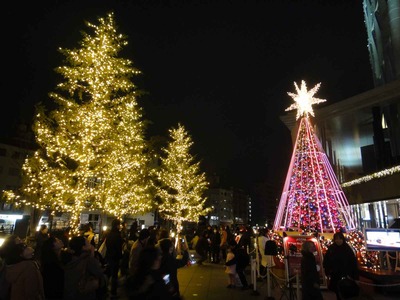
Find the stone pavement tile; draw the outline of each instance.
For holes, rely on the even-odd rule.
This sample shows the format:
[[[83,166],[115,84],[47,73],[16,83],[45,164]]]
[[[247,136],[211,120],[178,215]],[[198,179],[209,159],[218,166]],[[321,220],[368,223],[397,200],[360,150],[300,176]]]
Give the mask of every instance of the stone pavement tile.
[[[195,299],[198,300],[220,300],[225,299],[234,300],[245,299],[251,297],[257,300],[264,298],[260,295],[252,295],[253,290],[241,290],[241,288],[228,289],[226,286],[228,285],[228,276],[224,271],[224,265],[209,264],[205,263],[203,266],[194,265],[178,269],[178,281],[179,279],[181,293],[185,300]],[[250,276],[246,276],[249,283],[251,283]]]
[[[178,277],[181,293],[185,300],[223,300],[227,299],[232,300],[263,300],[267,299],[267,292],[268,286],[266,280],[257,280],[251,290],[241,290],[240,288],[230,289],[226,288],[228,281],[228,276],[224,272],[223,265],[205,264],[201,266],[195,264],[184,268],[178,269]],[[292,299],[296,299],[297,289],[293,288],[290,290],[282,284],[271,286],[271,297],[277,300]],[[360,298],[370,300],[400,300],[400,295],[386,294],[379,293],[370,286],[361,286],[362,290],[362,294],[368,296],[367,298]],[[336,300],[336,294],[324,288],[322,292],[324,300]],[[283,272],[281,275],[277,269],[275,273],[281,280],[283,277]],[[247,273],[247,281],[251,284],[250,272]],[[298,290],[300,297],[296,300],[301,300],[301,289]]]
[[[253,300],[263,300],[267,299],[267,291],[268,287],[266,279],[262,280],[257,280],[251,290],[241,290],[240,288],[230,289],[226,288],[228,281],[228,275],[224,273],[224,264],[219,265],[206,263],[201,266],[195,264],[178,269],[178,277],[181,294],[185,300]],[[361,287],[364,295],[370,296],[367,298],[360,298],[370,300],[400,300],[400,294],[387,293],[385,294],[376,292],[373,286],[367,285],[367,281]],[[290,290],[282,285],[281,282],[276,281],[277,285],[271,285],[271,296],[276,300],[290,300]],[[324,300],[336,300],[336,294],[326,289],[322,290]],[[284,280],[284,272],[275,269],[274,273],[277,278]],[[118,292],[120,296],[118,300],[126,300],[127,298],[124,294],[124,290],[120,288]],[[251,284],[250,265],[246,276],[249,284]],[[296,295],[297,290],[293,287],[291,295]],[[300,297],[296,300],[301,300],[301,289],[299,289]],[[292,299],[296,299],[294,296]]]

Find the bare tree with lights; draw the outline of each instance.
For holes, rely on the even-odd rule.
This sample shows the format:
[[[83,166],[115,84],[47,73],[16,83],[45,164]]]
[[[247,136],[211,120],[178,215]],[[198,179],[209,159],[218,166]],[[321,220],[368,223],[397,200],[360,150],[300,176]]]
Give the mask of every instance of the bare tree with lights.
[[[86,24],[94,33],[84,33],[79,49],[59,49],[65,57],[65,64],[55,69],[64,79],[50,95],[58,107],[47,115],[43,106],[39,104],[33,130],[40,148],[23,165],[24,182],[21,191],[21,195],[13,198],[39,209],[49,209],[71,213],[71,225],[76,229],[80,222],[80,215],[83,210],[101,210],[118,217],[128,214],[145,213],[152,208],[151,184],[149,178],[149,158],[146,152],[146,143],[144,137],[145,123],[142,119],[141,109],[137,102],[137,92],[131,80],[132,76],[140,72],[133,67],[130,60],[118,57],[119,52],[127,44],[126,37],[117,32],[113,14],[109,13],[106,18],[98,18],[99,25]]]
[[[194,157],[190,153],[191,146],[193,145],[193,141],[183,125],[178,124],[177,128],[173,128],[169,130],[171,140],[166,148],[162,148],[166,156],[161,158],[161,165],[157,176],[159,183],[157,190],[157,194],[160,200],[158,207],[161,216],[171,221],[175,224],[178,234],[182,228],[182,223],[186,221],[197,222],[200,216],[205,215],[211,210],[205,206],[206,199],[204,193],[208,186],[205,174],[200,172],[200,163],[195,161]]]

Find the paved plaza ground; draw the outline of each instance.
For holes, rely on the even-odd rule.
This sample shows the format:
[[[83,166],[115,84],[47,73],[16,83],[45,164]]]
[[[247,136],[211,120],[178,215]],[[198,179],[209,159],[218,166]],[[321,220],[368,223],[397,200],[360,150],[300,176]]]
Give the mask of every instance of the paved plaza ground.
[[[252,299],[256,300],[261,299],[265,300],[268,298],[267,283],[266,279],[261,281],[256,280],[255,288],[248,290],[241,290],[240,288],[230,289],[226,288],[228,281],[228,276],[224,272],[224,266],[222,265],[205,263],[204,265],[193,265],[179,269],[178,274],[181,292],[185,300],[220,300],[224,299],[235,300]],[[285,299],[290,300],[294,299],[301,300],[301,290],[298,291],[300,295],[297,299],[297,292],[296,288],[289,289],[285,287],[283,283],[284,273],[275,269],[274,274],[283,281],[275,280],[275,286],[271,288],[271,292],[270,296],[276,300]],[[386,294],[376,292],[374,287],[368,282],[365,284],[360,283],[363,295],[368,296],[366,299],[382,300],[385,299],[389,300],[400,299],[400,294],[388,292]],[[323,294],[324,300],[336,300],[336,294],[324,288]],[[249,283],[251,283],[250,266],[247,278]]]
[[[240,288],[231,289],[226,287],[228,284],[228,276],[224,271],[224,264],[217,264],[205,263],[201,265],[194,264],[178,269],[178,278],[180,285],[180,289],[184,300],[253,300],[273,300],[301,300],[301,290],[298,291],[300,296],[297,297],[297,288],[288,289],[284,283],[284,273],[282,269],[272,270],[271,289],[269,295],[267,280],[256,279],[254,286],[251,277],[251,266],[248,267],[247,278],[248,282],[253,285],[251,289],[243,290]],[[374,286],[372,282],[364,278],[360,278],[360,286],[362,295],[359,299],[372,300],[396,300],[400,299],[400,292],[393,292],[393,289],[384,289]],[[324,300],[336,300],[335,294],[327,289],[323,289],[323,296]],[[119,299],[128,299],[124,295],[122,289],[119,289]],[[396,290],[400,290],[397,285]]]

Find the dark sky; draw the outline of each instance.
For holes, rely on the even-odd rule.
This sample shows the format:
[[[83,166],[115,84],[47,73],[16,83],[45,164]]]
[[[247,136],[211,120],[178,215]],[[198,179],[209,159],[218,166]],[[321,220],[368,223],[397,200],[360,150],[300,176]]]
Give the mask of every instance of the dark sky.
[[[127,35],[129,45],[120,55],[131,60],[144,73],[133,82],[150,94],[139,101],[147,119],[153,122],[148,129],[148,135],[167,135],[169,128],[180,122],[187,128],[194,141],[193,153],[200,160],[204,171],[220,175],[225,185],[243,188],[259,203],[270,200],[256,191],[263,185],[270,184],[281,191],[292,151],[290,133],[278,118],[293,101],[286,93],[295,91],[293,81],[306,80],[310,88],[319,82],[323,82],[316,97],[328,99],[325,106],[373,88],[361,0],[247,1],[243,0],[151,1],[52,0],[42,1],[16,2],[5,4],[2,28],[3,68],[2,84],[3,105],[0,129],[0,136],[10,135],[18,122],[32,122],[34,103],[48,101],[47,94],[56,86],[54,68],[61,65],[63,57],[56,48],[75,48],[82,39],[80,31],[89,31],[84,22],[89,21],[97,24],[97,20],[113,10],[119,32]]]

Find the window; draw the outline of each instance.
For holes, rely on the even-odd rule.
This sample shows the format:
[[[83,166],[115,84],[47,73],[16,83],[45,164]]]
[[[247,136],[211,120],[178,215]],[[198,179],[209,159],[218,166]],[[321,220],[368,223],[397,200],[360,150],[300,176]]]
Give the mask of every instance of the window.
[[[87,187],[90,188],[95,188],[102,183],[102,180],[99,178],[93,177],[89,177],[87,180]]]
[[[100,215],[98,214],[89,214],[88,218],[88,222],[90,222],[93,226],[93,231],[95,232],[99,232],[100,229],[99,226]]]
[[[387,129],[388,127],[384,114],[382,114],[381,124],[382,128],[383,129]]]

